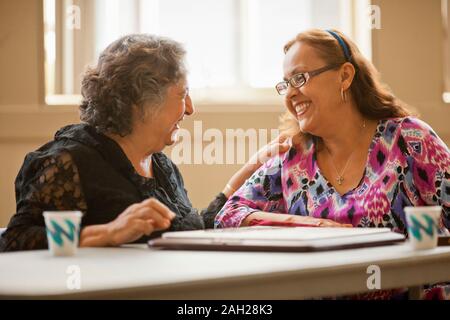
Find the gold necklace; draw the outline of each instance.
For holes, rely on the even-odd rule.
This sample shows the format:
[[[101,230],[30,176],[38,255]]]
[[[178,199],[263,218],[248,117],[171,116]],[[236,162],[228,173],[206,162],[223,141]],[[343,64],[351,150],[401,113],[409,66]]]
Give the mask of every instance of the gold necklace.
[[[360,138],[359,138],[355,148],[351,153],[348,158],[344,167],[341,173],[339,175],[339,172],[334,162],[333,156],[325,144],[324,145],[332,161],[331,162],[334,168],[337,175],[336,182],[337,180],[338,185],[342,185],[342,184],[344,180],[344,174],[350,161],[352,156],[355,151],[358,144],[362,137],[362,133],[364,130],[366,126],[365,120],[363,120],[363,124],[362,126]]]

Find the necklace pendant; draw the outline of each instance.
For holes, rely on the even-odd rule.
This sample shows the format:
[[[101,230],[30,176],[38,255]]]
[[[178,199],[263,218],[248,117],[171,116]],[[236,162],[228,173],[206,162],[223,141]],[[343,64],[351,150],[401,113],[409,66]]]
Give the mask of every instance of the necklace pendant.
[[[338,178],[336,178],[337,183],[340,185],[342,185],[342,183],[344,179],[342,176],[338,176]]]

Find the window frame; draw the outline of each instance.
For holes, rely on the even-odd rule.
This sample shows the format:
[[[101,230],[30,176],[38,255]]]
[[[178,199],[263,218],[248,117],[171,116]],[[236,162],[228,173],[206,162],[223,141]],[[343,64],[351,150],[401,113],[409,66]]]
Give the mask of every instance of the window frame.
[[[213,113],[220,112],[250,112],[254,111],[263,112],[280,112],[284,111],[283,98],[278,95],[275,88],[254,88],[238,84],[236,87],[224,88],[195,88],[191,89],[191,93],[197,112]],[[370,0],[341,0],[341,13],[346,24],[343,31],[353,38],[359,45],[361,50],[370,61],[372,57],[372,32],[367,23],[367,9],[370,4]],[[44,97],[44,110],[49,111],[55,111],[72,112],[76,110],[80,104],[82,97],[78,94],[47,94],[46,81],[44,81],[42,97]],[[241,30],[243,31],[244,35],[240,37],[240,56],[245,58],[247,49],[246,41],[249,31],[244,22],[246,13],[248,0],[235,0],[240,2],[239,10]],[[86,6],[90,0],[63,0],[60,2],[68,5],[76,3],[81,6]],[[88,25],[89,28],[94,28],[95,24],[91,15]],[[241,77],[244,81],[246,77],[245,71],[241,71]],[[45,66],[46,57],[44,52],[42,64]],[[62,23],[60,18],[56,25],[55,30]],[[44,80],[48,77],[43,66],[44,74]],[[43,29],[42,41],[45,41],[44,31]],[[44,4],[42,12],[44,19]],[[59,10],[60,14],[64,14],[62,10]],[[56,14],[55,21],[59,19]],[[56,40],[56,46],[58,46],[58,40]],[[73,54],[80,54],[78,51]],[[43,42],[42,47],[46,46]],[[59,75],[60,82],[62,77]],[[54,75],[58,75],[57,71]],[[55,84],[57,80],[55,77]]]

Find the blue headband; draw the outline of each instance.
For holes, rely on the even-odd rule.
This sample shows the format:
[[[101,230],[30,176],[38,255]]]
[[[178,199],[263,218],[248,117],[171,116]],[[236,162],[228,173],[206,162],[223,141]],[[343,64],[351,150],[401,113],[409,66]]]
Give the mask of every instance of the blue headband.
[[[348,47],[347,46],[343,40],[339,35],[334,32],[330,30],[325,30],[330,34],[337,40],[339,44],[342,48],[344,52],[345,57],[347,61],[350,61],[351,58]]]

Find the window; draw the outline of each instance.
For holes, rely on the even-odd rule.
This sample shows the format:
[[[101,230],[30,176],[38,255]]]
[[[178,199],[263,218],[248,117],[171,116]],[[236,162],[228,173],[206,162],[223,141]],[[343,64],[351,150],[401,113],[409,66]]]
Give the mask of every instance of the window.
[[[46,71],[46,86],[47,102],[58,101],[57,97],[78,97],[80,90],[81,75],[86,65],[95,63],[99,54],[110,42],[127,33],[152,33],[167,36],[184,43],[188,53],[187,60],[190,72],[189,79],[196,102],[213,98],[217,101],[229,100],[230,96],[237,101],[277,100],[274,86],[282,77],[283,45],[302,30],[310,28],[337,28],[353,38],[360,46],[363,52],[370,58],[370,28],[363,24],[369,19],[368,1],[346,0],[151,0],[44,0]]]

